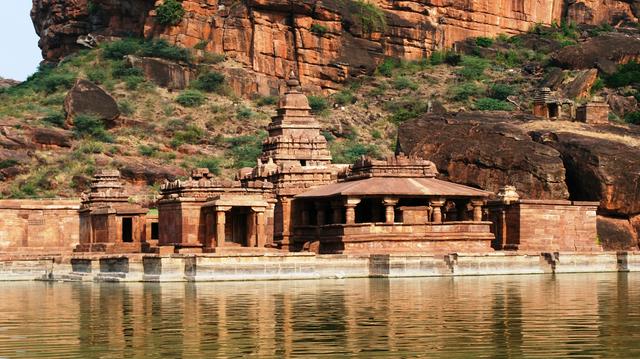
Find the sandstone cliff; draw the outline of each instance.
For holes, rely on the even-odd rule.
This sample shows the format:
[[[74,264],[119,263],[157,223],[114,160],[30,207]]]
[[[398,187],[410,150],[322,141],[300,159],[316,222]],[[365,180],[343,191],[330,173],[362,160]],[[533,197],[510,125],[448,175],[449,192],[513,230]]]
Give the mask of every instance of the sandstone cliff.
[[[154,7],[163,2],[150,0],[33,0],[32,18],[37,32],[41,37],[40,44],[45,60],[56,61],[78,48],[77,37],[91,33],[112,36],[139,36],[164,38],[176,44],[190,48],[203,43],[207,51],[224,54],[238,63],[238,68],[229,78],[238,92],[267,94],[277,89],[277,79],[283,79],[293,68],[299,72],[303,84],[309,87],[335,89],[348,77],[373,71],[377,62],[388,56],[409,59],[421,58],[435,49],[453,46],[456,42],[472,36],[494,36],[501,33],[513,34],[526,31],[535,23],[549,24],[562,21],[564,13],[571,20],[593,24],[636,18],[638,1],[546,0],[542,1],[522,0],[450,0],[402,1],[380,0],[372,1],[383,16],[383,24],[374,24],[363,11],[362,1],[350,0],[185,0],[181,3],[187,12],[178,26],[157,26]],[[251,86],[240,86],[250,81]]]

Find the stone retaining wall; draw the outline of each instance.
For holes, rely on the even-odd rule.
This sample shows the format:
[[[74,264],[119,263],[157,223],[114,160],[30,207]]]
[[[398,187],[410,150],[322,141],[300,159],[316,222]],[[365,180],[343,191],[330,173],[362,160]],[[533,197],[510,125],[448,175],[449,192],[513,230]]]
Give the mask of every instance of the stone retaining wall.
[[[401,254],[360,256],[334,255],[316,255],[309,253],[266,255],[143,255],[111,256],[106,255],[41,257],[0,257],[0,281],[31,280],[120,282],[219,281],[313,279],[328,278],[401,277],[536,274],[602,272],[640,272],[640,252],[570,253],[551,253],[519,253],[426,255]]]

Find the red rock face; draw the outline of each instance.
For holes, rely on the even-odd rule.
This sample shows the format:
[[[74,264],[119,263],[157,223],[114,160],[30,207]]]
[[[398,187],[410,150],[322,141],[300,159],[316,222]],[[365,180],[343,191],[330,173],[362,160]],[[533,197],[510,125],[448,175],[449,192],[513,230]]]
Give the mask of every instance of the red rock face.
[[[298,71],[303,86],[319,88],[337,88],[347,77],[371,72],[383,57],[392,56],[407,59],[421,58],[436,49],[453,46],[456,42],[472,36],[494,36],[501,33],[519,33],[527,30],[535,23],[549,24],[560,21],[566,0],[531,1],[527,0],[440,0],[402,1],[380,0],[371,1],[384,13],[386,27],[371,31],[360,18],[352,0],[195,0],[184,0],[182,4],[187,12],[181,23],[176,26],[165,27],[155,24],[154,0],[95,0],[88,6],[89,0],[33,0],[32,18],[40,38],[44,59],[55,61],[78,48],[77,37],[91,32],[119,36],[125,35],[159,37],[185,47],[192,47],[202,41],[207,41],[206,51],[225,54],[243,66],[229,77],[232,86],[240,93],[274,93],[278,79],[284,78],[292,69]],[[623,1],[607,0],[603,6],[600,1],[572,1],[568,6],[568,17],[579,22],[597,23],[626,16],[633,17],[633,5]]]

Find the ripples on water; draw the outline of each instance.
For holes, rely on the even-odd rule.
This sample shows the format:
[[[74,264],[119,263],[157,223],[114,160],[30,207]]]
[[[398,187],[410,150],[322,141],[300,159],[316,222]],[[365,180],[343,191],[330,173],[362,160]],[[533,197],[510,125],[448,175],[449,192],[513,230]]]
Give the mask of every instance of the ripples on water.
[[[75,357],[85,358],[158,357],[178,358],[219,357],[282,357],[311,355],[315,357],[355,356],[362,357],[444,357],[448,358],[507,357],[640,357],[640,274],[585,274],[581,275],[479,277],[403,279],[369,279],[271,282],[127,284],[98,284],[29,282],[0,284],[0,358]]]

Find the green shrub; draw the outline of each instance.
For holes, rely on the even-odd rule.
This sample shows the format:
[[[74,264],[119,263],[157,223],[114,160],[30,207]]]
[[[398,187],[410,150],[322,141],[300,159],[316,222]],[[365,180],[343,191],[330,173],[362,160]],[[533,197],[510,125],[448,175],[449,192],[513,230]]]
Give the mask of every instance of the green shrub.
[[[386,77],[392,77],[393,74],[393,70],[397,68],[399,64],[399,60],[392,58],[386,58],[381,62],[377,68],[377,72],[382,75]]]
[[[355,104],[357,101],[357,99],[353,92],[347,89],[345,89],[341,91],[336,93],[332,96],[335,104],[342,106],[351,104]]]
[[[117,79],[124,79],[128,77],[144,77],[144,72],[142,69],[135,67],[131,67],[127,65],[123,60],[119,62],[115,63],[112,69],[112,76]]]
[[[428,102],[421,99],[415,98],[407,99],[389,102],[384,105],[385,110],[391,112],[390,121],[397,124],[413,119],[417,118],[427,112],[428,108]]]
[[[504,66],[510,68],[519,67],[523,64],[523,59],[517,51],[511,49],[507,51],[499,51],[496,55],[495,61],[500,64]]]
[[[244,106],[239,106],[236,110],[236,117],[239,119],[248,119],[254,116],[254,112],[249,108]]]
[[[208,72],[201,74],[193,84],[192,86],[197,89],[202,91],[209,92],[216,92],[220,91],[223,87],[225,82],[225,76],[221,73],[213,71],[214,72]]]
[[[310,30],[313,33],[320,36],[324,35],[328,30],[329,29],[325,26],[320,24],[315,23],[311,25]]]
[[[130,101],[126,100],[122,100],[118,102],[118,107],[121,113],[127,116],[128,116],[132,115],[135,111],[135,107],[134,106]]]
[[[486,69],[489,65],[488,61],[484,59],[472,56],[465,56],[462,60],[461,65],[464,67],[456,72],[456,73],[462,77],[467,80],[478,80],[482,78]]]
[[[640,64],[632,61],[626,64],[619,66],[617,71],[613,74],[605,79],[606,84],[610,87],[616,88],[625,87],[631,85],[640,85]]]
[[[73,131],[77,138],[92,138],[99,141],[106,142],[112,142],[113,140],[110,134],[106,131],[104,123],[99,119],[93,116],[85,115],[79,115],[74,118],[73,127]]]
[[[638,125],[640,125],[640,112],[631,112],[627,114],[626,114],[624,118],[624,120],[628,123]]]
[[[65,116],[61,113],[55,112],[57,113],[51,113],[44,117],[42,120],[47,123],[57,127],[64,127],[65,123]]]
[[[165,0],[164,3],[156,8],[156,20],[160,25],[169,26],[173,26],[179,24],[185,14],[185,10],[180,2],[173,0]]]
[[[20,163],[17,160],[13,159],[6,159],[0,161],[0,169],[4,169],[15,166]]]
[[[141,42],[136,39],[127,38],[129,39],[124,39],[107,43],[103,47],[102,54],[104,58],[108,59],[121,60],[124,56],[128,55],[132,55],[137,53],[141,50],[142,46]]]
[[[87,77],[88,80],[96,84],[102,84],[107,80],[108,76],[108,75],[105,69],[101,67],[95,67],[88,69],[86,73]]]
[[[256,105],[260,107],[267,106],[275,105],[278,103],[278,99],[279,100],[277,96],[262,96],[264,97],[259,97],[256,101]]]
[[[261,155],[262,149],[262,142],[266,136],[266,132],[262,131],[255,135],[241,136],[224,140],[229,144],[230,148],[228,151],[229,156],[233,159],[233,168],[255,167],[256,163],[256,159]]]
[[[147,157],[154,157],[158,151],[158,147],[154,146],[144,145],[139,145],[138,147],[138,151],[140,155]]]
[[[598,77],[592,86],[591,91],[591,93],[595,93],[601,90],[605,87],[605,84],[602,78]]]
[[[444,63],[446,53],[442,51],[435,51],[433,52],[432,52],[429,60],[430,60],[431,65],[439,65]]]
[[[512,111],[513,107],[510,103],[492,98],[482,98],[475,101],[475,109],[482,111]]]
[[[139,86],[141,84],[145,82],[145,78],[141,76],[129,76],[124,79],[127,89],[132,90],[136,90]]]
[[[44,98],[41,102],[44,106],[62,106],[66,97],[66,93],[55,93],[49,95]]]
[[[372,130],[370,134],[371,134],[372,138],[376,139],[380,139],[382,138],[382,134],[380,130],[375,129],[373,130]]]
[[[199,50],[204,50],[207,46],[209,42],[205,40],[200,40],[194,47],[194,49]]]
[[[188,62],[186,63],[192,62],[192,55],[189,49],[183,48],[178,46],[170,45],[167,41],[160,39],[162,40],[153,40],[144,43],[139,53],[142,56],[163,58],[168,60]]]
[[[480,37],[476,38],[475,42],[477,46],[485,48],[491,47],[493,45],[494,41],[492,38],[484,37]]]
[[[212,158],[206,157],[208,158],[201,159],[197,161],[196,161],[194,165],[198,168],[205,168],[209,169],[210,173],[217,175],[220,175],[221,171],[220,166],[220,160],[216,158]]]
[[[452,66],[458,66],[462,61],[462,56],[459,54],[455,52],[451,51],[447,51],[445,54],[444,62],[449,65]]]
[[[385,30],[387,26],[385,13],[373,3],[362,0],[350,0],[350,6],[351,14],[357,19],[361,26],[364,33],[370,34],[374,32],[379,32]]]
[[[210,52],[205,52],[202,59],[201,60],[202,63],[211,64],[217,64],[225,61],[227,57],[223,54],[218,54]]]
[[[468,82],[470,83],[465,83],[458,85],[453,86],[449,88],[449,93],[452,98],[457,101],[465,101],[472,97],[478,96],[482,91],[482,90],[479,86],[472,82]]]
[[[363,156],[370,156],[375,158],[380,157],[380,150],[375,144],[364,144],[351,140],[346,142],[333,142],[330,147],[333,159],[333,163],[347,164],[351,164],[355,162]]]
[[[186,143],[193,144],[197,144],[203,139],[206,134],[205,130],[195,125],[188,125],[182,128],[184,129],[178,131],[174,133],[173,138],[177,141],[174,143],[179,143],[178,145],[172,147],[179,147],[180,144]]]
[[[329,106],[327,100],[323,97],[322,96],[310,95],[308,98],[309,104],[311,108],[311,111],[316,114],[326,110]]]
[[[185,107],[198,107],[204,104],[206,100],[205,95],[201,92],[197,90],[186,90],[177,95],[176,102]]]
[[[326,130],[322,130],[321,133],[323,137],[324,137],[327,142],[332,142],[336,140],[336,137],[330,132]]]
[[[489,88],[488,92],[488,96],[491,98],[504,101],[510,96],[514,95],[515,91],[514,87],[506,84],[494,84]]]
[[[76,78],[75,74],[71,73],[60,73],[58,69],[56,71],[50,70],[44,70],[43,72],[39,72],[31,76],[27,81],[27,85],[36,91],[40,91],[48,93],[53,93],[61,89],[70,89],[75,82]]]
[[[406,77],[401,76],[396,78],[395,78],[393,82],[393,87],[398,90],[410,89],[414,91],[418,89],[418,84],[417,84],[408,78]]]

